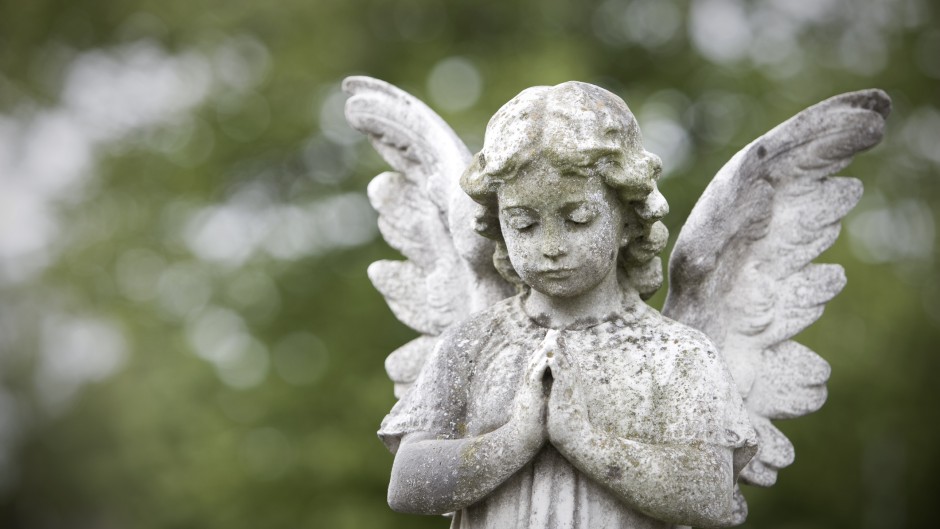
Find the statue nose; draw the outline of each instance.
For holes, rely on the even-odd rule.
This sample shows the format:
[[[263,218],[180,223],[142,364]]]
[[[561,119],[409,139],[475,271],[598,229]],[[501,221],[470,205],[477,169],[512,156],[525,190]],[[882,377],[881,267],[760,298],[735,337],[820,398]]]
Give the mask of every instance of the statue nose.
[[[555,239],[549,239],[543,246],[543,255],[550,258],[555,258],[563,256],[567,253],[567,249],[561,240]]]
[[[567,253],[567,243],[562,226],[559,223],[548,220],[544,224],[544,229],[541,242],[542,252],[544,256],[552,259],[560,257]]]

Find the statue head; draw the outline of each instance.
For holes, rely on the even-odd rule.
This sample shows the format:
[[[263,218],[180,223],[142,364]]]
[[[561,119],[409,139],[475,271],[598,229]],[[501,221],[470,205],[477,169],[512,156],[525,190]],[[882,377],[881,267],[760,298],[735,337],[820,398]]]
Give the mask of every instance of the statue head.
[[[596,235],[594,240],[586,231],[583,244],[614,245],[613,255],[604,258],[620,265],[619,279],[635,289],[645,299],[652,295],[662,284],[662,269],[658,255],[666,245],[668,233],[660,219],[668,212],[667,202],[657,189],[656,181],[661,172],[661,163],[658,157],[644,150],[636,120],[623,100],[601,87],[579,82],[568,82],[552,87],[534,87],[526,89],[499,109],[487,126],[483,147],[462,176],[460,183],[465,192],[483,207],[476,219],[475,229],[479,233],[498,242],[493,262],[506,279],[518,285],[527,284],[538,289],[537,278],[526,275],[519,251],[507,252],[507,241],[515,249],[518,245],[516,235],[530,229],[526,215],[516,214],[507,202],[525,196],[531,201],[554,201],[562,211],[563,220],[575,235],[597,219],[609,224],[610,233]],[[561,246],[558,238],[547,241],[539,253],[551,261],[553,253],[573,250]],[[564,210],[564,195],[589,197],[576,203],[570,211]]]

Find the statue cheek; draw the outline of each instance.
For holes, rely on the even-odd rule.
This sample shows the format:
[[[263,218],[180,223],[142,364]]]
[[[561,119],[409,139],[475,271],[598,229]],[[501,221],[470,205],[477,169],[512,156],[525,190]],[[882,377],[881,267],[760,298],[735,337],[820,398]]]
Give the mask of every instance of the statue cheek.
[[[516,238],[511,243],[507,239],[507,249],[509,254],[510,262],[516,270],[520,274],[530,269],[533,261],[533,254],[535,246],[529,241]]]

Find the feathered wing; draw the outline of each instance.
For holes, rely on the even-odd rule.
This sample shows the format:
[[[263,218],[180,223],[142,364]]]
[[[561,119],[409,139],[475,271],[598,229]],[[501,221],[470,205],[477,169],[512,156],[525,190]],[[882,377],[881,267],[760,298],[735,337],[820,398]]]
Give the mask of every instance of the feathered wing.
[[[386,82],[367,77],[345,78],[342,89],[349,95],[345,111],[350,126],[367,135],[376,150],[395,171],[377,175],[368,186],[368,197],[379,215],[379,229],[386,241],[405,256],[405,261],[384,260],[373,263],[367,270],[370,278],[398,319],[423,335],[393,352],[386,360],[386,368],[395,385],[396,396],[401,396],[415,379],[442,331],[474,311],[485,307],[512,293],[511,288],[497,273],[492,263],[493,243],[475,233],[472,228],[478,205],[459,188],[459,178],[470,162],[471,154],[454,132],[440,117],[418,99]]]
[[[768,487],[776,481],[777,471],[793,462],[795,450],[789,441],[770,420],[798,417],[815,411],[825,402],[829,365],[814,352],[790,339],[820,317],[826,304],[846,285],[841,265],[810,263],[837,240],[841,220],[860,198],[863,188],[857,179],[829,176],[846,167],[855,154],[880,142],[891,99],[881,90],[867,90],[839,95],[808,108],[745,147],[720,170],[697,203],[679,235],[670,260],[670,288],[662,314],[703,331],[722,352],[743,397],[760,441],[759,453],[741,474],[743,482]]]

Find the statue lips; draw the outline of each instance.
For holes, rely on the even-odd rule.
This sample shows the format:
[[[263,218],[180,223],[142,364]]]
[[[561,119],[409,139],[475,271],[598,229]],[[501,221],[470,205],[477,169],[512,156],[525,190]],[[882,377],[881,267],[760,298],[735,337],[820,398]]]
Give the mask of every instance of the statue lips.
[[[563,280],[568,278],[574,273],[575,269],[573,268],[551,268],[547,269],[539,270],[538,273],[542,278],[553,280]]]

